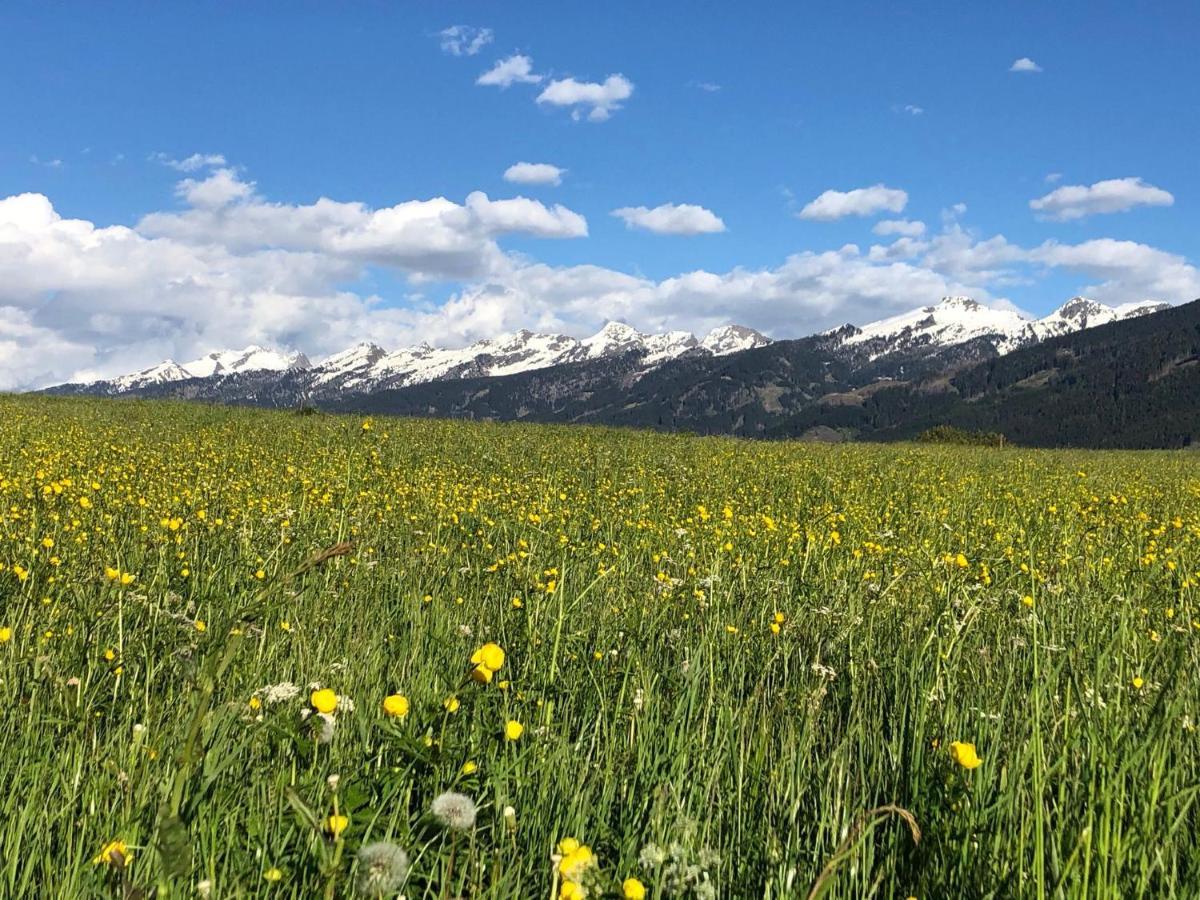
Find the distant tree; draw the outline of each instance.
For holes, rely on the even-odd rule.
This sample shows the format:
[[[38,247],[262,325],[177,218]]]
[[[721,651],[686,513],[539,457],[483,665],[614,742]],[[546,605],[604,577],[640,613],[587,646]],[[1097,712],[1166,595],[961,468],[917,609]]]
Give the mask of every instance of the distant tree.
[[[925,430],[918,435],[917,440],[923,443],[980,446],[1005,446],[1005,436],[999,432],[981,431],[974,431],[949,425],[943,424]]]

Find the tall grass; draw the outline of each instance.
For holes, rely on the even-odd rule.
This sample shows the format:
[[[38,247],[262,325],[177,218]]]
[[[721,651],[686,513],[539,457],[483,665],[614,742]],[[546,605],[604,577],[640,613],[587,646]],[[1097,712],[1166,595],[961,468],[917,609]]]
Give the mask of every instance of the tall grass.
[[[552,898],[561,889],[552,854],[565,836],[590,845],[589,896],[619,896],[623,879],[638,877],[651,897],[1200,897],[1200,735],[1200,614],[1197,609],[1200,478],[1187,455],[752,443],[576,428],[313,417],[165,404],[3,398],[0,407],[0,627],[12,630],[0,657],[0,896],[351,896],[360,846],[386,839],[409,853],[406,897]],[[429,816],[430,801],[446,789],[468,794],[479,807],[475,827],[460,836]],[[471,681],[471,653],[490,640],[507,652],[490,684]],[[331,737],[309,705],[315,685],[341,694]],[[983,764],[968,770],[950,757],[951,741],[973,742]],[[386,716],[381,703],[391,693],[409,699],[406,717]],[[262,689],[291,681],[298,695],[275,703]],[[526,726],[517,742],[503,736],[510,719]],[[125,852],[92,862],[115,839]],[[349,819],[335,837],[328,818]]]

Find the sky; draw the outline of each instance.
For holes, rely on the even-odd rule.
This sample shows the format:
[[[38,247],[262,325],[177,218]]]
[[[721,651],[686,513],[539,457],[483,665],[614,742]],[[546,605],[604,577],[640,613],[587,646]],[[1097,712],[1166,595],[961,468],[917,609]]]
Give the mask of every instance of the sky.
[[[0,20],[0,390],[104,377],[252,343],[324,356],[369,339],[391,350],[421,341],[453,347],[523,328],[584,336],[617,319],[649,332],[746,324],[776,338],[798,337],[848,322],[862,324],[958,294],[1039,317],[1078,293],[1112,304],[1153,299],[1177,303],[1200,298],[1199,13],[1193,3],[1028,2],[656,3],[326,2],[99,3],[7,0]]]

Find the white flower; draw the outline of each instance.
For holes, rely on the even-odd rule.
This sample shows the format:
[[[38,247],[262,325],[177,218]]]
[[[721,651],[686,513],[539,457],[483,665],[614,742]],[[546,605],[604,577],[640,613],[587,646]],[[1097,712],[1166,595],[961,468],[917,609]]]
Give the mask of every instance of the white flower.
[[[397,845],[382,841],[365,845],[359,849],[357,856],[358,863],[357,890],[361,896],[374,898],[387,897],[395,893],[403,883],[409,870],[409,859],[407,853]]]
[[[463,794],[449,791],[443,793],[434,799],[431,805],[431,813],[442,825],[453,830],[464,831],[470,830],[475,824],[477,811],[473,799]]]

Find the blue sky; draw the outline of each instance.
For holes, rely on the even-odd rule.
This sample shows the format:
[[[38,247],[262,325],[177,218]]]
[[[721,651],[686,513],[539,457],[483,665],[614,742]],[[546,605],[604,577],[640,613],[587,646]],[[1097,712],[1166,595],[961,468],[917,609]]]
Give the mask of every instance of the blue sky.
[[[653,4],[341,3],[6,3],[0,12],[0,197],[44,197],[0,218],[0,347],[0,386],[114,370],[246,341],[298,345],[316,355],[361,337],[455,343],[526,325],[583,334],[612,316],[645,328],[702,328],[737,320],[782,337],[934,302],[943,288],[1042,315],[1083,289],[1113,303],[1158,296],[1176,303],[1199,295],[1200,197],[1197,13],[1192,3]],[[445,227],[464,255],[449,270],[370,213],[441,196],[456,207],[419,212],[465,219]],[[664,233],[627,226],[612,210],[667,204],[701,207],[724,226],[718,233]],[[631,90],[600,122],[587,120],[593,105],[537,102],[558,81],[568,94],[619,75]],[[891,210],[855,194],[838,206],[865,214],[800,215],[823,192],[878,187]],[[509,183],[503,173],[521,160],[565,169],[558,185]],[[531,81],[504,87],[476,83],[495,63],[527,56]],[[228,190],[197,216],[182,180],[198,184],[224,171]],[[339,203],[335,240],[325,219],[301,236],[294,223],[322,196]],[[882,219],[924,223],[902,246],[872,230]],[[465,208],[473,191],[499,201],[525,196],[542,207]],[[115,226],[131,228],[139,261],[132,262]],[[97,232],[84,240],[61,223],[75,219]],[[684,210],[674,228],[687,231],[697,211]],[[194,153],[214,161],[179,170]],[[1068,187],[1040,210],[1029,203]],[[442,33],[463,25],[457,47]]]

